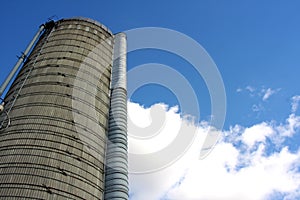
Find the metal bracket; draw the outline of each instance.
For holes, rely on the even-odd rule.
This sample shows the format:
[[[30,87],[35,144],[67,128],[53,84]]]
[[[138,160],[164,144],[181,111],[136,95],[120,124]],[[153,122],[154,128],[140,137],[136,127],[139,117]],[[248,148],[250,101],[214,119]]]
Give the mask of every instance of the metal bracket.
[[[24,52],[21,52],[21,56],[17,56],[18,59],[22,59],[23,61],[22,60],[23,64],[27,58],[27,57]]]

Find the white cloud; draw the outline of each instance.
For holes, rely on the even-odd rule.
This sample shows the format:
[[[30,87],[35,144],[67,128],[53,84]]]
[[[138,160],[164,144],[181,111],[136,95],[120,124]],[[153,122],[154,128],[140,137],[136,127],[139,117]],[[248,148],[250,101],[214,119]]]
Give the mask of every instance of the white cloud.
[[[264,106],[263,108],[262,104],[253,104],[252,107],[252,111],[255,112],[260,112],[264,110]]]
[[[136,103],[128,103],[128,116],[129,120],[128,127],[128,133],[130,141],[129,150],[128,148],[129,153],[143,154],[147,154],[152,152],[156,152],[162,149],[166,146],[173,141],[180,129],[182,124],[182,120],[179,113],[177,113],[178,109],[177,106],[169,108],[163,103],[153,105],[149,108],[144,108],[140,106]]]
[[[242,141],[250,147],[251,147],[257,142],[265,142],[266,138],[271,136],[274,132],[272,128],[267,123],[263,122],[263,123],[255,125],[249,128],[246,128],[242,136]]]
[[[293,96],[292,99],[292,112],[296,112],[298,108],[300,100],[300,95],[295,95],[297,96]]]
[[[245,89],[252,93],[256,90],[254,87],[249,85],[248,87],[247,85]]]
[[[179,187],[169,191],[168,198],[171,199],[188,199],[229,200],[255,200],[266,199],[272,192],[277,191],[284,193],[292,193],[298,190],[300,185],[299,174],[295,172],[290,172],[291,168],[299,159],[300,153],[292,154],[285,148],[269,157],[265,157],[260,155],[252,156],[252,162],[247,166],[239,170],[227,170],[228,166],[226,165],[228,160],[232,160],[236,161],[239,153],[236,148],[229,144],[224,143],[217,146],[210,156],[205,160],[195,163],[190,169],[184,180]]]
[[[271,96],[272,95],[276,93],[277,91],[278,90],[274,90],[270,88],[266,89],[262,89],[263,96],[262,100],[263,98],[263,102],[264,101],[268,100]]]
[[[296,128],[297,130],[300,126],[300,117],[295,115],[293,112],[292,115],[291,113],[287,119],[285,124],[281,124],[276,127],[277,130],[281,137],[292,137],[296,132]]]
[[[275,122],[268,123],[264,122],[248,127],[237,125],[222,133],[223,136],[210,155],[203,160],[199,160],[199,154],[209,126],[204,122],[197,126],[180,117],[177,108],[169,108],[163,104],[159,104],[165,113],[165,119],[163,128],[159,130],[159,134],[147,139],[141,139],[129,137],[129,162],[132,153],[140,152],[145,154],[156,151],[160,151],[172,142],[178,133],[179,126],[183,127],[184,131],[187,135],[190,130],[195,134],[190,146],[183,156],[171,165],[154,172],[136,174],[130,173],[130,182],[131,200],[141,199],[146,200],[171,199],[190,200],[196,199],[215,200],[255,200],[266,199],[275,192],[281,193],[287,199],[300,199],[300,172],[297,170],[300,166],[300,150],[294,153],[289,151],[288,147],[282,143],[285,137],[292,137],[297,131],[300,126],[300,117],[292,113],[287,119],[285,123],[277,125]],[[131,118],[138,119],[145,119],[147,123],[140,125],[144,127],[152,123],[151,119],[156,115],[155,113],[150,116],[151,111],[133,103],[129,102],[128,106],[130,115],[138,115]],[[276,140],[280,136],[281,147],[275,151],[266,153],[272,141]],[[150,156],[145,165],[149,165],[162,161],[160,160],[153,160]],[[167,158],[162,154],[162,160]]]
[[[260,89],[249,85],[244,88],[239,88],[236,90],[238,93],[244,91],[248,91],[250,96],[253,97],[257,97],[262,98],[263,101],[267,101],[271,96],[277,93],[282,89],[279,88],[275,89],[262,87]]]
[[[236,92],[238,92],[238,93],[243,91],[243,89],[241,88],[237,88]]]

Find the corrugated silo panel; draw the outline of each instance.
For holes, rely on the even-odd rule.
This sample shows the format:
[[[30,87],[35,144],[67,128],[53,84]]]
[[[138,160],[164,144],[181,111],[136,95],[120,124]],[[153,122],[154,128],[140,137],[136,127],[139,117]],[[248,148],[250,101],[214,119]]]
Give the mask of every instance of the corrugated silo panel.
[[[104,181],[104,170],[106,139],[110,102],[110,83],[113,48],[113,37],[110,31],[99,23],[85,18],[71,18],[57,21],[55,27],[42,35],[11,87],[5,99],[7,103],[6,108],[11,108],[9,115],[12,124],[6,128],[3,125],[0,134],[0,197],[4,199],[89,199],[103,199]],[[2,113],[0,122],[6,117]]]

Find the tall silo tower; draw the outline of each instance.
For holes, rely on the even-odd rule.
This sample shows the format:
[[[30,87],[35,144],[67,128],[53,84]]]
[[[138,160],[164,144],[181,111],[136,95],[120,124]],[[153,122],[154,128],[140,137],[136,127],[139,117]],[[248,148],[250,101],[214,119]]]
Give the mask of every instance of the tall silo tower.
[[[9,199],[128,199],[127,156],[126,69],[126,36],[122,33],[114,35],[103,25],[93,20],[84,18],[71,18],[47,23],[41,26],[37,41],[28,57],[22,57],[25,61],[16,78],[7,93],[4,100],[5,104],[0,119],[0,198]]]

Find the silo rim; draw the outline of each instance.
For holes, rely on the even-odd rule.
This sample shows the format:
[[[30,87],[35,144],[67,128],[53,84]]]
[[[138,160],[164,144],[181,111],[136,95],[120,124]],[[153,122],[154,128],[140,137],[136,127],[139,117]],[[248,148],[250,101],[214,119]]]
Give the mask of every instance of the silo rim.
[[[94,24],[101,27],[102,28],[106,31],[111,35],[113,35],[113,34],[110,29],[109,30],[106,26],[99,22],[90,18],[78,16],[79,17],[64,18],[58,21],[59,23],[59,21],[70,20],[75,20],[86,21]]]

